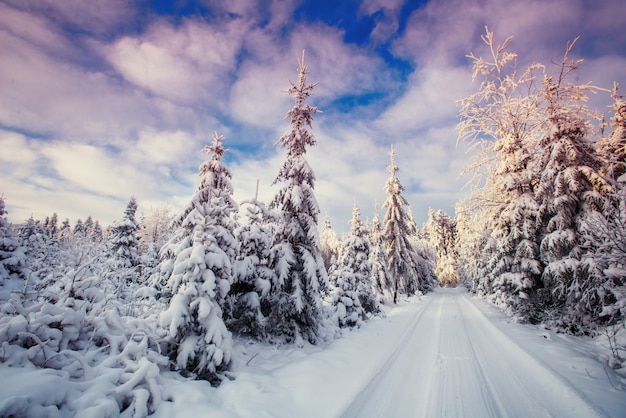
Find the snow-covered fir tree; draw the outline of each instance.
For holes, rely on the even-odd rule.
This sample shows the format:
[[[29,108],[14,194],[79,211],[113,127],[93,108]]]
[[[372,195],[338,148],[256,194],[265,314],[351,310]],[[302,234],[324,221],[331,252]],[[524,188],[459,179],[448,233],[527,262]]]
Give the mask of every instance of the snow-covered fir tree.
[[[618,95],[618,87],[616,83],[612,93],[613,103],[612,107],[613,115],[609,134],[601,139],[598,144],[598,150],[602,163],[601,172],[611,186],[606,194],[608,202],[603,213],[596,213],[587,219],[589,226],[585,231],[585,247],[592,249],[583,257],[588,269],[592,283],[589,287],[595,290],[595,294],[583,293],[583,300],[593,302],[601,325],[623,330],[626,319],[626,101],[623,96]]]
[[[583,61],[568,61],[568,55],[573,44],[569,44],[560,66],[557,78],[547,76],[544,80],[545,110],[550,130],[540,143],[542,172],[537,188],[537,199],[540,203],[538,217],[541,235],[540,255],[545,267],[542,278],[544,285],[552,290],[553,299],[550,303],[560,307],[564,302],[576,321],[572,321],[570,331],[579,332],[579,327],[585,327],[590,320],[586,307],[578,302],[589,281],[589,271],[581,262],[585,251],[581,237],[589,227],[588,218],[603,211],[605,201],[595,185],[605,181],[599,176],[601,162],[594,150],[592,120],[593,116],[584,103],[586,92],[595,90],[588,85],[576,85],[569,83],[568,77]]]
[[[354,272],[357,282],[357,292],[361,305],[368,314],[374,314],[380,312],[380,307],[376,298],[372,279],[371,266],[369,261],[370,247],[367,227],[360,218],[360,210],[355,202],[352,218],[350,223],[351,227],[349,235],[342,244],[341,251],[342,257],[345,261],[342,263],[350,268]]]
[[[238,206],[232,197],[231,174],[222,160],[227,150],[222,145],[223,136],[214,133],[212,145],[204,148],[209,157],[200,167],[201,182],[191,200],[175,222],[178,228],[175,234],[162,250],[161,271],[166,282],[164,296],[169,302],[169,306],[160,316],[160,325],[166,329],[169,342],[169,354],[177,369],[200,379],[215,381],[220,373],[230,366],[232,355],[232,338],[223,321],[222,307],[233,280],[233,264],[239,249],[233,234],[236,227],[234,219]]]
[[[371,270],[369,262],[369,243],[367,239],[365,226],[360,218],[360,209],[354,204],[350,233],[342,242],[337,260],[330,274],[330,281],[334,288],[332,295],[332,304],[336,310],[336,318],[339,326],[353,326],[358,325],[370,315],[381,311],[374,293],[371,278]]]
[[[322,226],[320,234],[320,247],[326,269],[329,271],[331,266],[336,260],[339,250],[340,242],[336,232],[332,228],[329,215],[326,213]]]
[[[271,311],[271,287],[276,278],[274,271],[269,266],[269,257],[272,240],[272,231],[271,216],[263,203],[256,198],[242,203],[242,207],[246,208],[247,223],[244,223],[235,230],[235,237],[240,244],[240,251],[234,266],[234,280],[227,298],[224,315],[226,324],[231,331],[253,336],[261,340],[266,339],[268,326],[267,317]]]
[[[618,93],[619,85],[615,82],[612,92],[613,103],[611,107],[613,113],[609,127],[610,130],[608,135],[603,135],[600,139],[597,146],[599,155],[603,162],[601,172],[605,178],[613,184],[626,172],[626,101],[624,97]]]
[[[452,218],[441,210],[435,211],[431,208],[429,211],[428,219],[424,226],[422,234],[427,238],[430,244],[434,247],[436,254],[436,275],[441,286],[448,287],[453,287],[457,286],[460,280],[457,264],[458,257],[456,247],[456,223]]]
[[[112,228],[111,244],[111,248],[114,255],[119,261],[121,266],[126,267],[133,267],[137,266],[139,262],[138,243],[138,238],[137,233],[140,227],[135,217],[137,209],[137,202],[133,195],[129,201],[125,210],[122,220],[115,223]],[[94,224],[85,222],[84,226],[86,230],[87,235],[94,230]]]
[[[384,220],[384,228],[383,235],[388,267],[393,286],[393,302],[397,302],[398,294],[412,295],[419,291],[426,292],[433,287],[430,272],[426,266],[422,265],[416,256],[410,238],[412,230],[409,216],[405,207],[408,203],[402,194],[404,188],[396,175],[399,169],[395,162],[395,152],[392,146],[390,154],[390,165],[387,169],[391,175],[384,188],[388,196],[382,207],[387,209]]]
[[[84,236],[86,232],[85,231],[85,230],[82,219],[78,219],[76,222],[72,232],[76,236]]]
[[[112,282],[116,283],[116,297],[124,302],[127,308],[133,310],[134,294],[139,286],[142,267],[141,262],[141,257],[138,250],[138,238],[137,233],[140,227],[135,217],[137,206],[136,198],[131,197],[124,212],[122,220],[114,223],[111,227],[111,232],[106,242],[108,244],[110,257],[107,261],[107,268],[105,274]],[[83,225],[85,230],[83,235],[78,238],[94,243],[100,242],[95,236],[96,224],[90,215]]]
[[[462,121],[458,127],[461,138],[470,142],[477,152],[476,159],[469,169],[479,182],[481,173],[488,173],[487,177],[473,193],[469,204],[479,206],[486,215],[479,217],[488,223],[483,227],[490,232],[483,251],[484,267],[477,279],[481,288],[488,288],[505,304],[521,306],[534,298],[537,289],[541,287],[540,279],[542,268],[539,259],[539,240],[535,225],[538,206],[535,196],[535,190],[540,172],[535,162],[537,145],[543,131],[543,116],[539,107],[541,95],[540,90],[535,84],[536,73],[544,71],[544,65],[531,64],[522,73],[518,72],[516,54],[508,51],[513,37],[508,38],[500,45],[496,47],[493,33],[487,29],[482,38],[491,55],[487,60],[470,54],[474,70],[473,78],[482,77],[482,82],[479,91],[460,101]]]
[[[277,224],[270,253],[270,266],[275,272],[277,277],[272,287],[272,311],[270,315],[270,333],[278,338],[301,345],[304,340],[314,343],[318,341],[322,319],[321,293],[327,288],[328,277],[322,258],[319,241],[318,218],[320,211],[314,193],[314,173],[305,158],[306,148],[315,145],[316,141],[311,132],[313,116],[318,109],[304,102],[312,95],[315,84],[307,84],[306,77],[308,71],[304,61],[304,52],[299,63],[297,84],[292,83],[288,93],[294,96],[295,104],[286,116],[291,122],[291,127],[279,140],[279,144],[287,151],[287,155],[273,184],[285,183],[272,200],[270,207],[278,211],[280,218]]]
[[[378,209],[378,205],[375,205],[374,216],[370,233],[370,250],[369,261],[372,275],[371,282],[373,283],[374,289],[378,297],[379,301],[384,301],[390,298],[393,293],[393,286],[387,265],[387,260],[385,248],[385,243],[383,230]]]

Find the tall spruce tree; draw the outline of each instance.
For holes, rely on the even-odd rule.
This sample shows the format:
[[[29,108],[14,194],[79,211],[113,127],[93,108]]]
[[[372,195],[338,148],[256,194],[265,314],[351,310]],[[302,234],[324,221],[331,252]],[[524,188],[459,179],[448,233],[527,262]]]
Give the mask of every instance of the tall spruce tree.
[[[232,351],[232,338],[223,321],[222,306],[233,280],[232,273],[233,263],[238,252],[238,244],[233,235],[236,225],[233,217],[238,208],[232,197],[231,173],[221,161],[227,151],[222,144],[223,137],[215,133],[212,145],[203,148],[210,158],[200,166],[201,183],[182,214],[174,221],[178,228],[175,234],[162,250],[161,271],[166,282],[165,296],[169,301],[169,307],[161,314],[160,323],[166,330],[170,344],[170,355],[177,369],[201,379],[212,381],[218,380],[218,373],[227,369],[231,363]]]
[[[392,146],[390,154],[390,165],[387,169],[391,175],[385,186],[387,197],[383,205],[387,210],[384,220],[384,229],[383,233],[388,266],[393,286],[393,302],[397,302],[398,294],[412,295],[419,291],[426,292],[432,288],[430,274],[425,274],[424,267],[417,258],[409,238],[412,232],[409,214],[405,208],[409,204],[402,195],[404,188],[396,175],[399,169],[395,162],[395,152]]]
[[[308,71],[304,61],[304,51],[299,64],[297,84],[292,83],[288,93],[294,96],[295,104],[287,114],[292,126],[279,140],[279,144],[288,151],[286,157],[273,184],[286,183],[275,196],[269,207],[278,210],[280,219],[277,225],[270,254],[270,265],[277,277],[272,287],[272,311],[270,315],[270,333],[275,336],[300,345],[305,339],[314,344],[318,340],[322,316],[321,293],[327,286],[328,280],[320,249],[318,227],[319,208],[314,193],[314,173],[305,158],[307,147],[315,145],[316,142],[311,132],[313,116],[319,109],[304,102],[311,96],[316,84],[307,84],[306,77]]]

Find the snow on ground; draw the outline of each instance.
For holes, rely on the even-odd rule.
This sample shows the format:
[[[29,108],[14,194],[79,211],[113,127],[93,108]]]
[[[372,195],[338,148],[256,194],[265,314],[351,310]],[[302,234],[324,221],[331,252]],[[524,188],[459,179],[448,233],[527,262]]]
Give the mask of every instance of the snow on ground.
[[[324,346],[308,345],[302,348],[286,345],[281,347],[238,341],[232,378],[216,389],[203,381],[186,380],[174,372],[163,373],[159,379],[164,399],[153,416],[160,418],[189,417],[503,417],[555,416],[560,417],[626,417],[626,382],[607,367],[608,350],[599,350],[599,341],[560,335],[539,327],[518,324],[494,307],[460,289],[438,289],[428,295],[386,308],[386,317],[374,319]],[[117,415],[117,402],[106,398],[112,387],[93,385],[92,381],[68,381],[56,371],[29,367],[11,367],[1,364],[0,411],[20,411],[30,404],[38,404],[37,416],[60,416],[54,405],[65,404],[60,415],[80,410],[79,416],[100,417]]]
[[[516,324],[495,308],[459,289],[438,289],[432,293],[387,309],[387,317],[372,320],[359,329],[346,332],[343,337],[323,347],[309,346],[300,349],[289,346],[277,348],[256,343],[238,347],[238,368],[231,374],[237,379],[225,382],[218,388],[212,388],[205,382],[183,381],[171,374],[163,394],[171,400],[160,404],[155,417],[428,417],[455,416],[473,417],[510,416],[626,417],[626,394],[618,377],[602,363],[597,344],[583,339],[559,335],[538,327]]]

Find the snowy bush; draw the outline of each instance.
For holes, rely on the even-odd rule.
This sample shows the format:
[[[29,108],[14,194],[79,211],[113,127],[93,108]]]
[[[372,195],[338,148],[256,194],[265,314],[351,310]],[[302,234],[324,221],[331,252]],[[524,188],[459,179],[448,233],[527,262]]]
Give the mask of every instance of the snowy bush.
[[[2,315],[0,319],[0,338],[2,345],[0,352],[0,362],[9,367],[38,368],[50,369],[56,377],[54,387],[45,388],[48,397],[42,398],[37,386],[15,398],[7,399],[0,405],[0,416],[36,416],[46,410],[46,415],[85,416],[120,416],[144,417],[155,411],[162,399],[160,385],[160,370],[167,365],[167,358],[160,354],[158,342],[154,328],[154,319],[140,319],[120,316],[117,307],[109,304],[100,292],[90,292],[89,299],[63,298],[54,304],[42,298],[32,301],[26,301],[16,297],[2,306]]]
[[[141,310],[142,316],[132,317],[127,315],[130,305],[119,299],[118,282],[110,272],[105,244],[92,242],[87,236],[76,236],[72,234],[55,243],[54,253],[44,248],[30,253],[32,266],[47,258],[55,266],[54,273],[42,274],[45,270],[41,268],[31,275],[37,279],[27,283],[0,307],[0,359],[1,367],[22,368],[20,373],[40,375],[53,384],[43,388],[36,383],[23,387],[21,391],[0,403],[0,416],[145,416],[155,411],[162,399],[160,385],[160,370],[168,365],[168,358],[160,354],[155,315],[159,309],[158,301],[153,300]],[[34,236],[39,240],[42,235],[29,234],[32,245]]]
[[[26,276],[26,261],[24,249],[15,235],[12,227],[7,220],[6,216],[4,196],[0,196],[0,303],[4,300],[9,300],[11,292],[22,290],[25,284],[24,280]]]

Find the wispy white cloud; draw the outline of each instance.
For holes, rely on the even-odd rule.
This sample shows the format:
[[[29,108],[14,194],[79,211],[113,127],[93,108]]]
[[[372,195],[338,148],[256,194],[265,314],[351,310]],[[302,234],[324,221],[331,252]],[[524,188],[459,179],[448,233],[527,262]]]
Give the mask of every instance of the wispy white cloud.
[[[180,24],[174,25],[164,20],[160,20],[151,25],[147,32],[138,36],[126,36],[105,47],[105,55],[117,71],[130,82],[152,93],[173,101],[185,103],[207,102],[218,108],[233,75],[237,61],[247,30],[244,22],[237,19],[229,20],[213,24],[191,18],[185,20]]]
[[[430,126],[448,122],[456,116],[458,112],[455,102],[474,87],[470,84],[471,74],[467,67],[446,67],[426,66],[411,75],[405,93],[383,113],[376,122],[382,129],[398,134],[420,130]]]

